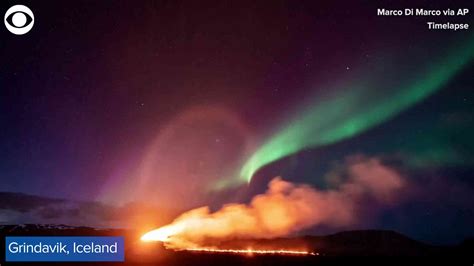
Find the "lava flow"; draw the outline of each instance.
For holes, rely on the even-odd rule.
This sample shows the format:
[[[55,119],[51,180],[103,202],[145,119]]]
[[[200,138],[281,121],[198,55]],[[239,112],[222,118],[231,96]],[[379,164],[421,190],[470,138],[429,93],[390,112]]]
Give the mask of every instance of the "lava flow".
[[[367,199],[374,199],[379,205],[388,204],[396,199],[397,192],[403,187],[404,183],[397,173],[386,169],[377,161],[371,161],[369,165],[355,165],[352,176],[338,188],[330,190],[322,191],[304,184],[295,184],[285,181],[280,178],[274,178],[269,184],[268,189],[265,193],[254,196],[249,204],[226,204],[219,210],[212,212],[208,206],[194,209],[182,214],[169,224],[144,234],[141,238],[142,241],[159,241],[168,249],[201,252],[211,252],[245,254],[311,255],[316,255],[300,247],[296,247],[288,249],[280,246],[270,246],[263,248],[253,246],[249,249],[233,248],[220,248],[214,243],[221,243],[235,240],[264,239],[271,239],[287,236],[315,225],[347,226],[357,222],[359,203]],[[372,171],[376,171],[377,175],[363,175],[359,172],[365,172],[367,167]]]
[[[229,249],[207,248],[187,248],[186,251],[201,252],[226,253],[224,254],[234,254],[255,255],[253,254],[260,255],[293,255],[297,256],[306,255],[320,255],[317,253],[306,251],[287,250],[283,249],[272,250],[252,249]]]
[[[242,249],[224,249],[213,247],[185,247],[189,245],[194,245],[188,242],[181,240],[175,235],[179,233],[181,226],[168,225],[152,231],[142,236],[141,240],[145,242],[156,241],[162,242],[167,249],[171,249],[179,251],[185,251],[205,253],[220,253],[224,254],[253,255],[276,255],[299,256],[311,256],[318,255],[320,254],[308,251],[301,250],[281,249],[256,249],[252,248]],[[174,243],[171,246],[170,243]]]

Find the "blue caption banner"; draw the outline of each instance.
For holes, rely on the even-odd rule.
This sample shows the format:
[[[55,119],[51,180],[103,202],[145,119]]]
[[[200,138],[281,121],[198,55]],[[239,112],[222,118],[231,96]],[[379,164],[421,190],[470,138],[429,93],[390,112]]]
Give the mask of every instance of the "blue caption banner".
[[[5,239],[5,257],[7,262],[32,262],[77,261],[124,261],[124,237],[90,237],[86,236],[62,237],[44,237],[40,236],[24,237],[7,237]]]

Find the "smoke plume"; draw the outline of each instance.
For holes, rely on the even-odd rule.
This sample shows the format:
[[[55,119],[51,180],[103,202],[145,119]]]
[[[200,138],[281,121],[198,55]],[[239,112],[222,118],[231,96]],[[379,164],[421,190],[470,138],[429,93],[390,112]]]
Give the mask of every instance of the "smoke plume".
[[[249,204],[226,204],[219,210],[212,213],[208,207],[197,208],[182,214],[170,224],[152,231],[142,236],[143,240],[164,242],[167,247],[174,248],[191,248],[204,246],[206,241],[214,239],[225,240],[239,238],[271,238],[283,236],[317,225],[336,227],[346,226],[356,223],[358,219],[364,204],[368,201],[376,204],[372,206],[383,206],[395,202],[399,191],[404,187],[405,183],[403,179],[396,171],[381,164],[378,159],[370,159],[365,161],[351,164],[347,170],[348,178],[336,188],[325,190],[319,190],[308,185],[291,183],[283,180],[279,177],[274,178],[269,184],[266,193],[254,196]]]

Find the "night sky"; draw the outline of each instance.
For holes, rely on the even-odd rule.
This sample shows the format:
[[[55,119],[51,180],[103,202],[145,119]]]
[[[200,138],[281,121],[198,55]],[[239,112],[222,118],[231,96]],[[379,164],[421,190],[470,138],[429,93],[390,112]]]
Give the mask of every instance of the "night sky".
[[[12,35],[4,26],[0,32],[0,191],[36,196],[48,202],[56,200],[107,204],[112,208],[140,201],[161,208],[182,210],[208,204],[215,206],[231,201],[245,201],[264,190],[269,180],[278,175],[291,182],[307,183],[325,189],[344,176],[352,163],[376,159],[402,176],[411,185],[400,202],[367,221],[362,221],[353,228],[383,228],[397,230],[414,238],[435,243],[453,243],[474,235],[474,123],[474,60],[474,35],[471,31],[429,31],[426,24],[429,19],[444,22],[446,18],[402,17],[377,17],[376,8],[472,8],[472,0],[437,4],[433,1],[397,2],[362,1],[353,3],[309,1],[224,1],[217,3],[169,1],[23,1],[35,14],[35,24],[30,32],[21,36]],[[56,216],[24,214],[35,207],[16,208],[14,203],[0,206],[0,223],[38,221],[55,222]],[[472,15],[450,18],[450,22],[474,22]],[[243,182],[249,164],[255,166],[250,184]],[[5,12],[16,1],[2,1],[0,11]],[[315,233],[325,232],[326,228],[315,228]]]

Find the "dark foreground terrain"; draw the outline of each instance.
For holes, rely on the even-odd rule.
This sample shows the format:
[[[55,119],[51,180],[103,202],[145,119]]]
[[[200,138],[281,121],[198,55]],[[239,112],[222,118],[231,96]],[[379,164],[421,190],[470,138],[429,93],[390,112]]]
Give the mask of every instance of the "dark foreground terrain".
[[[24,263],[28,265],[158,265],[169,266],[188,265],[192,266],[217,265],[231,266],[236,265],[360,265],[404,265],[408,264],[429,265],[474,265],[474,239],[469,239],[455,246],[434,246],[416,241],[398,233],[391,231],[372,230],[343,232],[326,236],[309,236],[294,238],[284,238],[269,240],[238,240],[218,244],[223,248],[245,248],[251,246],[255,248],[275,247],[280,248],[299,248],[303,247],[318,253],[319,255],[313,256],[233,255],[200,253],[183,251],[172,251],[164,249],[160,243],[144,243],[138,240],[138,234],[132,231],[113,229],[97,229],[85,227],[74,227],[58,225],[6,225],[0,227],[2,238],[6,236],[36,236],[40,235],[57,236],[125,236],[126,242],[125,263]],[[5,243],[4,238],[1,242],[1,265],[23,265],[20,263],[5,263]]]

